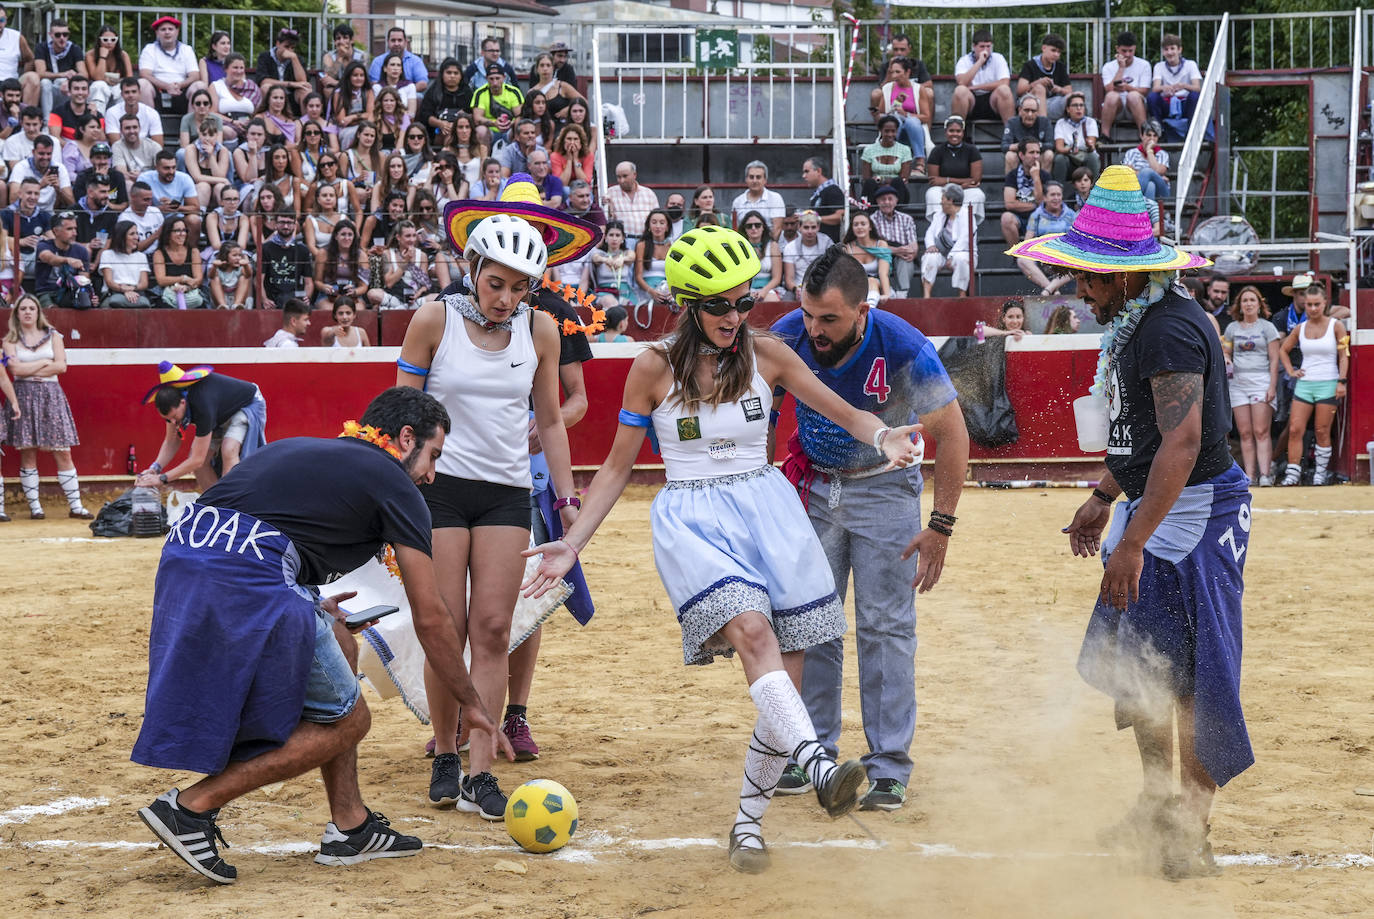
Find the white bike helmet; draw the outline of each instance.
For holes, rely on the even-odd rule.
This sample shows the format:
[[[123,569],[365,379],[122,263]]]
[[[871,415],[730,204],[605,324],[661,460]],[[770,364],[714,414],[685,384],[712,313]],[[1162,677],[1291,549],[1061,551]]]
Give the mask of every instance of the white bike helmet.
[[[498,213],[482,219],[470,233],[464,249],[464,257],[473,267],[474,277],[477,269],[476,259],[488,259],[535,279],[542,277],[547,265],[547,248],[539,230],[521,217]]]

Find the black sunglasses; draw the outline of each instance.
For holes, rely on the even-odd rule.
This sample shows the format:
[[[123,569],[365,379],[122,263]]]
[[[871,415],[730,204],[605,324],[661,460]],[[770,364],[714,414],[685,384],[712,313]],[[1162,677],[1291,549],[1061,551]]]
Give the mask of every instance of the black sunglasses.
[[[748,223],[743,226],[744,229],[763,229],[763,224],[759,223]]]
[[[717,297],[693,301],[689,301],[689,305],[701,310],[715,317],[722,317],[733,311],[738,311],[741,315],[746,314],[755,306],[755,298],[749,293],[732,302],[724,297]]]

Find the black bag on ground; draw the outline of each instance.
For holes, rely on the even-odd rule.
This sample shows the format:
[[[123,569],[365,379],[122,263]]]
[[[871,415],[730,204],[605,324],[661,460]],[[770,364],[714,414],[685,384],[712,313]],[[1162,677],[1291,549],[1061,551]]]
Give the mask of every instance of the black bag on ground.
[[[115,537],[135,535],[133,489],[129,489],[102,507],[90,525],[93,535],[97,537]],[[166,509],[159,505],[157,531],[151,533],[152,527],[145,527],[150,532],[140,532],[136,535],[155,536],[168,531]]]
[[[972,336],[951,336],[939,350],[939,356],[957,392],[971,441],[985,448],[1006,446],[1019,440],[1019,432],[1014,411],[1006,391],[1005,370],[1005,337],[993,337],[980,344]]]

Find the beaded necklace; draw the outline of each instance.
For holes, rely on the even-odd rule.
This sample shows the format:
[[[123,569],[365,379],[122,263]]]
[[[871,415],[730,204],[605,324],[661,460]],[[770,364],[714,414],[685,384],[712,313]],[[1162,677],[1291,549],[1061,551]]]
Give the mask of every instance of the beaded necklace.
[[[1111,320],[1101,337],[1099,358],[1094,382],[1090,388],[1090,394],[1110,396],[1108,388],[1112,368],[1139,325],[1149,307],[1161,299],[1173,277],[1173,272],[1150,272],[1146,286],[1140,295],[1126,302],[1121,309]]]

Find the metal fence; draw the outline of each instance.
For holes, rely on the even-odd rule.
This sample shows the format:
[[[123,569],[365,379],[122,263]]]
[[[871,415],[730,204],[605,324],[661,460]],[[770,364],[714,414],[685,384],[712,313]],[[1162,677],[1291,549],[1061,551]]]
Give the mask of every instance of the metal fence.
[[[1282,146],[1268,147],[1236,146],[1231,148],[1231,194],[1233,210],[1246,218],[1261,238],[1267,241],[1309,238],[1311,233],[1307,206],[1284,206],[1282,202],[1300,199],[1304,202],[1311,201],[1312,193],[1308,185],[1308,163],[1311,152],[1307,146]]]

